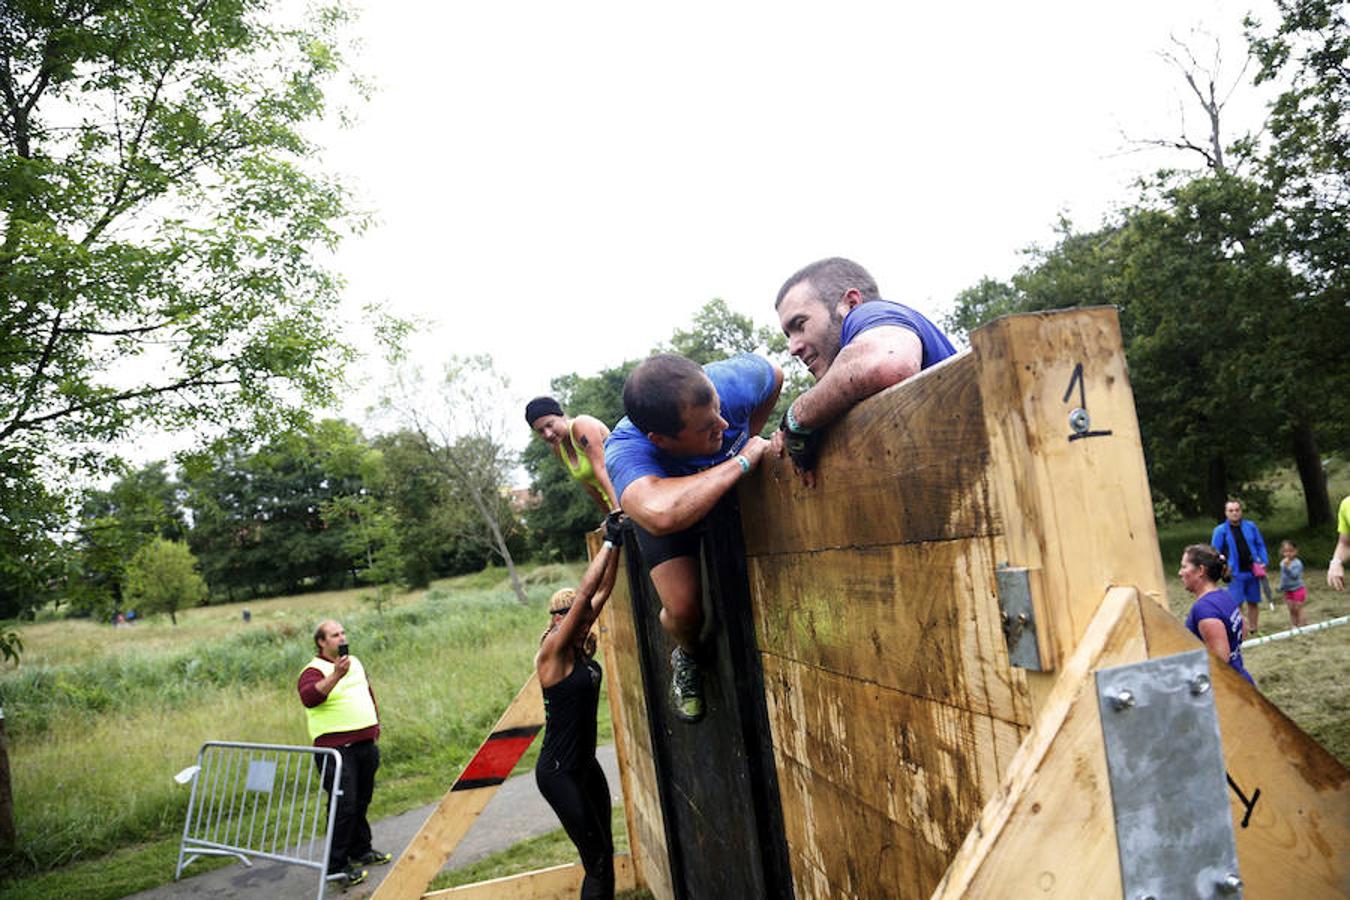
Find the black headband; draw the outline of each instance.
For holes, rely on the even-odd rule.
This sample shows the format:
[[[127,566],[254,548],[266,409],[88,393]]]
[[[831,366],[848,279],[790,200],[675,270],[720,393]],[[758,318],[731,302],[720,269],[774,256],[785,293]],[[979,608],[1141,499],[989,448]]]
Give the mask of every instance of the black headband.
[[[546,415],[552,415],[563,416],[563,411],[561,406],[554,398],[545,396],[535,398],[528,403],[525,410],[526,423],[532,426],[534,421]]]

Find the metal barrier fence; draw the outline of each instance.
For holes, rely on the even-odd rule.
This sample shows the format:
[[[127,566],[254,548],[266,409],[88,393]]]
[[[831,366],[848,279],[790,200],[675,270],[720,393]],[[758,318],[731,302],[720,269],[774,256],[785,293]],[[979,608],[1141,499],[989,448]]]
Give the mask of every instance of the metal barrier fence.
[[[318,899],[322,900],[327,879],[330,842],[341,781],[341,757],[336,749],[265,744],[207,741],[199,752],[197,765],[178,774],[180,782],[193,781],[175,876],[177,881],[186,866],[201,856],[235,856],[251,867],[251,857],[295,864],[319,870]],[[323,785],[331,773],[332,798],[325,796]]]

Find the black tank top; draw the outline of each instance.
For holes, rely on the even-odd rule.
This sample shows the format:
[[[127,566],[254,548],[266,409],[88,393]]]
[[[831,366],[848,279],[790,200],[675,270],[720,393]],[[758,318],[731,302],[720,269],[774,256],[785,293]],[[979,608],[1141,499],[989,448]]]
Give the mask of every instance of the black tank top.
[[[578,770],[596,756],[597,711],[602,672],[599,662],[576,650],[571,672],[557,684],[543,689],[546,719],[546,731],[536,768],[543,773]]]

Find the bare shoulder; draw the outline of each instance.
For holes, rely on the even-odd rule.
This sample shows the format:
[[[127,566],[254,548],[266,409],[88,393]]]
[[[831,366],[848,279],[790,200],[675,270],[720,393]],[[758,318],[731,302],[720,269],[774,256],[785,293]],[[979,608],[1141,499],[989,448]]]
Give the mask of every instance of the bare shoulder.
[[[600,419],[587,415],[578,415],[573,420],[573,431],[579,443],[586,446],[593,442],[600,445],[608,437],[610,430]]]

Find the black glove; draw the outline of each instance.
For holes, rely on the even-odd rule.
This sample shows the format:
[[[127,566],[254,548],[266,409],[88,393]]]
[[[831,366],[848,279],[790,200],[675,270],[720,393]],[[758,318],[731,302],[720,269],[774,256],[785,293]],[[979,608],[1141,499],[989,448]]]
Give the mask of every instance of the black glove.
[[[613,546],[620,547],[623,543],[624,516],[622,510],[614,510],[608,514],[604,522],[605,535],[603,540]]]
[[[792,430],[789,426],[786,413],[780,423],[780,429],[784,435],[784,444],[795,467],[799,470],[805,472],[814,470],[818,458],[821,436],[821,431],[813,431],[809,433],[803,433]]]

